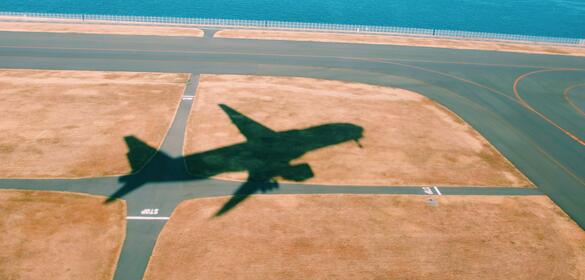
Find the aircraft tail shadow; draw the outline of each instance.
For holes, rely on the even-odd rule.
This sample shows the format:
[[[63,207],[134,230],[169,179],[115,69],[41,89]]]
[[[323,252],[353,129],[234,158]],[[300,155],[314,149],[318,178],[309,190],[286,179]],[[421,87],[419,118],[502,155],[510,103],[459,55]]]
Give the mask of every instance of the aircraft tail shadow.
[[[124,185],[107,198],[104,203],[110,203],[141,187],[150,181],[155,181],[161,179],[166,174],[161,174],[161,172],[176,169],[175,166],[171,166],[176,163],[166,154],[158,150],[139,139],[134,136],[123,137],[128,149],[127,158],[131,168],[131,173],[119,178],[119,182]],[[179,175],[174,179],[181,179]]]

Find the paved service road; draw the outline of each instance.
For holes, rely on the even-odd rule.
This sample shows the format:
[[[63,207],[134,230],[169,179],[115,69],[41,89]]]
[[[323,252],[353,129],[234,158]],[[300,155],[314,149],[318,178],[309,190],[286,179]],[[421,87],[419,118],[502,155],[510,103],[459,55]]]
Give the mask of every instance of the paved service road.
[[[585,228],[585,147],[582,142],[585,137],[585,118],[574,106],[581,101],[574,92],[572,106],[567,91],[581,92],[585,79],[585,58],[574,57],[412,47],[227,39],[157,37],[0,32],[0,68],[13,68],[179,72],[193,73],[193,78],[184,95],[194,95],[198,74],[202,73],[298,76],[341,80],[404,88],[426,95],[457,113],[483,135],[537,185],[536,189],[469,187],[438,187],[443,195],[467,194],[488,195],[548,195],[578,223]],[[180,201],[191,198],[230,195],[239,187],[239,183],[208,180],[148,184],[124,196],[128,204],[128,231],[115,279],[141,279],[157,235],[174,208]],[[0,188],[12,188],[75,191],[109,196],[121,187],[118,178],[96,178],[79,180],[0,180]],[[311,185],[283,184],[269,193],[353,193],[436,194],[436,190],[417,187],[317,186]],[[185,98],[180,105],[179,112],[160,150],[174,156],[180,156],[187,117],[193,100]]]

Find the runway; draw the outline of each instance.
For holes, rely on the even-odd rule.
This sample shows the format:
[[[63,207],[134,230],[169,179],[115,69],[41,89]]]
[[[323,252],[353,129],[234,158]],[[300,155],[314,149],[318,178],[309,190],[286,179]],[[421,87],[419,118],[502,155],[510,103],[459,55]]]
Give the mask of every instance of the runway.
[[[432,194],[453,195],[548,195],[581,226],[585,227],[585,128],[585,116],[574,108],[581,103],[570,102],[571,90],[578,91],[585,82],[585,57],[575,57],[409,47],[227,39],[159,37],[0,32],[0,68],[64,69],[71,70],[190,72],[194,78],[183,96],[193,96],[199,73],[295,76],[340,80],[403,88],[423,94],[447,107],[464,119],[485,137],[538,187],[533,189],[462,186],[431,189]],[[179,202],[192,198],[231,195],[240,184],[209,179],[197,181],[149,184],[123,197],[128,203],[128,217],[168,217]],[[128,219],[127,236],[115,279],[141,279],[157,236],[164,224],[164,219]],[[74,180],[16,180],[0,179],[0,188],[14,188],[73,191],[109,196],[121,186],[116,177]],[[369,193],[429,195],[428,190],[419,186],[405,187],[329,186],[294,184],[281,184],[279,188],[268,194],[299,193]],[[173,124],[160,150],[174,156],[181,155],[186,120],[193,100],[185,97],[181,103]]]

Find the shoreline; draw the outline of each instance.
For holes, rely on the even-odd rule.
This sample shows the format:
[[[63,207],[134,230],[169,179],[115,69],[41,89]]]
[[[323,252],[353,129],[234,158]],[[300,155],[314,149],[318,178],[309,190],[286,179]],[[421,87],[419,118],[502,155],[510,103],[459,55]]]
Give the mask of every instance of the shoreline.
[[[204,29],[212,29],[216,31],[212,38],[274,40],[314,42],[390,45],[488,51],[536,54],[573,56],[585,57],[585,39],[575,39],[577,43],[568,43],[537,41],[529,40],[532,36],[526,36],[527,40],[500,39],[488,37],[496,34],[488,34],[487,38],[473,38],[425,34],[409,34],[397,32],[357,32],[348,30],[330,31],[326,30],[285,28],[281,27],[239,26],[230,21],[227,25],[213,24],[211,19],[207,24],[194,24],[178,23],[170,21],[166,23],[139,21],[131,21],[97,20],[65,19],[35,16],[12,16],[0,15],[0,31],[27,32],[77,33],[130,35],[173,36],[204,37]]]

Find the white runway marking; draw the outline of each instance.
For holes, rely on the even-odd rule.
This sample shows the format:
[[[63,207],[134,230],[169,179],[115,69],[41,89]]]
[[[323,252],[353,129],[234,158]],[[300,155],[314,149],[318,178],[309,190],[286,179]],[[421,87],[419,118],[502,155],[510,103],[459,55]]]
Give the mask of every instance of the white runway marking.
[[[436,186],[433,187],[436,192],[440,197],[442,194]]]
[[[167,220],[171,217],[157,217],[139,216],[127,216],[127,220]]]
[[[193,100],[194,96],[184,96],[183,95],[182,100]]]
[[[433,192],[430,187],[422,187],[423,192],[428,195],[433,195]]]

